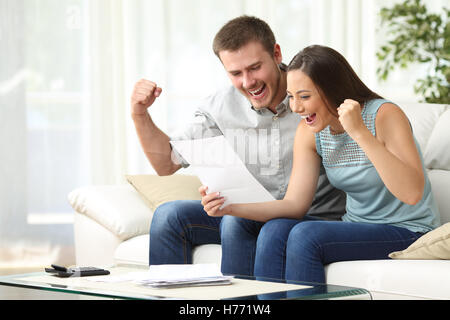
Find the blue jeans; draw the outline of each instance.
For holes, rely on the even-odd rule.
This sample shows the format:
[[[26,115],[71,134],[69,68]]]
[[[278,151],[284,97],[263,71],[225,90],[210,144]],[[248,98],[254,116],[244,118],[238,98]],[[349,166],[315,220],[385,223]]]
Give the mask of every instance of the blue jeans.
[[[222,256],[221,269],[223,274],[253,275],[257,238],[263,223],[230,216],[225,216],[221,218],[208,216],[200,202],[196,200],[180,200],[163,204],[155,210],[150,230],[150,243],[149,264],[192,264],[192,251],[195,246],[206,244],[222,244]]]
[[[301,221],[289,219],[277,219],[267,222],[261,230],[259,235],[255,260],[255,276],[321,283],[326,283],[324,266],[331,263],[340,261],[359,260],[388,259],[388,254],[394,251],[403,250],[419,238],[422,234],[413,232],[405,228],[397,227],[384,224],[352,223],[354,222],[312,220],[308,218]]]

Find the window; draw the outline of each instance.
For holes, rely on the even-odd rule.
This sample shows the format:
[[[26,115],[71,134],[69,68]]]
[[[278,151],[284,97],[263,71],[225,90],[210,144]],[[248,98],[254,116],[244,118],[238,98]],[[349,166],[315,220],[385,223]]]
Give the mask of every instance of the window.
[[[24,8],[25,21],[24,26],[24,70],[26,70],[25,92],[27,128],[26,144],[27,148],[27,188],[28,222],[39,223],[39,216],[44,224],[51,222],[47,215],[52,215],[55,221],[64,221],[60,215],[65,215],[69,222],[73,211],[67,201],[67,194],[76,187],[89,182],[88,149],[88,137],[86,133],[88,120],[87,116],[88,100],[87,72],[88,60],[87,54],[88,36],[87,27],[83,22],[86,3],[81,0],[67,0],[63,1],[26,1]]]
[[[0,2],[0,33],[2,40],[0,91],[1,106],[0,117],[3,130],[0,140],[2,146],[1,157],[5,169],[1,173],[3,198],[0,202],[1,218],[0,229],[0,262],[5,263],[24,260],[27,265],[41,264],[62,255],[73,261],[73,227],[71,223],[73,211],[67,200],[67,194],[76,187],[89,183],[89,120],[87,116],[89,91],[87,76],[88,61],[87,48],[89,33],[84,23],[87,0],[64,0],[56,1],[18,0]]]

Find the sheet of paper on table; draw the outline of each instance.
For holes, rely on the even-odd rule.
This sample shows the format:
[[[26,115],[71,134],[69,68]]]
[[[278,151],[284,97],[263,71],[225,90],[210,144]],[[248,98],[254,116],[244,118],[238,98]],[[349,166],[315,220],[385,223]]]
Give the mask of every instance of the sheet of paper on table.
[[[107,282],[111,283],[120,282],[133,282],[141,285],[160,288],[179,287],[185,286],[206,285],[218,285],[231,284],[232,277],[223,275],[216,264],[183,264],[181,265],[151,265],[147,271],[135,272],[114,276],[115,275],[109,276],[88,278],[88,280],[96,282]]]
[[[149,269],[149,277],[146,279],[142,279],[136,282],[142,285],[159,288],[170,287],[197,286],[195,285],[220,285],[231,284],[232,276],[224,276],[220,271],[218,265],[214,264],[193,264],[191,265],[151,265]]]
[[[172,146],[177,150],[185,160],[189,162],[192,169],[198,177],[203,185],[208,186],[208,193],[213,192],[219,192],[226,200],[223,206],[233,203],[250,203],[263,202],[275,200],[273,196],[260,184],[248,170],[242,161],[232,148],[224,136],[217,136],[217,137],[194,140],[171,141]]]

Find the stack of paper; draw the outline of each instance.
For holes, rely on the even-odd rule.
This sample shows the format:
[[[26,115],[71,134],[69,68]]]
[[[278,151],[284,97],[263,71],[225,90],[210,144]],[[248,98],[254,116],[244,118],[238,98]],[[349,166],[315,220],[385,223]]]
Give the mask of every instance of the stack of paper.
[[[169,288],[189,286],[221,285],[230,284],[233,277],[223,275],[216,264],[194,264],[190,265],[151,265],[147,274],[146,277],[142,277],[138,280],[134,280],[137,283],[145,286],[149,286],[155,288]]]
[[[190,286],[197,286],[226,285],[231,284],[232,277],[228,276],[219,276],[215,277],[200,277],[193,279],[183,279],[161,280],[144,280],[137,282],[142,285],[147,286],[154,288],[174,288]]]
[[[103,276],[87,277],[89,281],[110,283],[129,282],[135,283],[141,285],[159,288],[168,288],[188,286],[218,285],[231,284],[232,276],[225,276],[220,272],[219,267],[215,264],[186,264],[182,265],[151,265],[147,271],[132,272]]]

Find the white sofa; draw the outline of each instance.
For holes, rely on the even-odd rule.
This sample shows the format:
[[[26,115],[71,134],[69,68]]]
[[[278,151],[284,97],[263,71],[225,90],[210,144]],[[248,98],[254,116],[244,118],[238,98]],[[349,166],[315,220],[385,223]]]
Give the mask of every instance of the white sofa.
[[[127,263],[148,264],[149,239],[149,229],[153,212],[134,187],[128,184],[111,186],[91,186],[78,188],[69,194],[69,201],[75,211],[74,229],[76,260],[77,265],[109,265],[117,263]],[[333,263],[327,266],[326,271],[327,283],[365,288],[370,291],[374,299],[450,299],[450,260],[407,260],[388,259],[368,261],[353,261]],[[450,222],[450,106],[414,103],[400,105],[410,119],[415,135],[421,147],[435,197],[440,210],[442,224]],[[214,262],[220,264],[221,250],[220,245],[204,245],[196,248],[193,254],[194,263]]]

